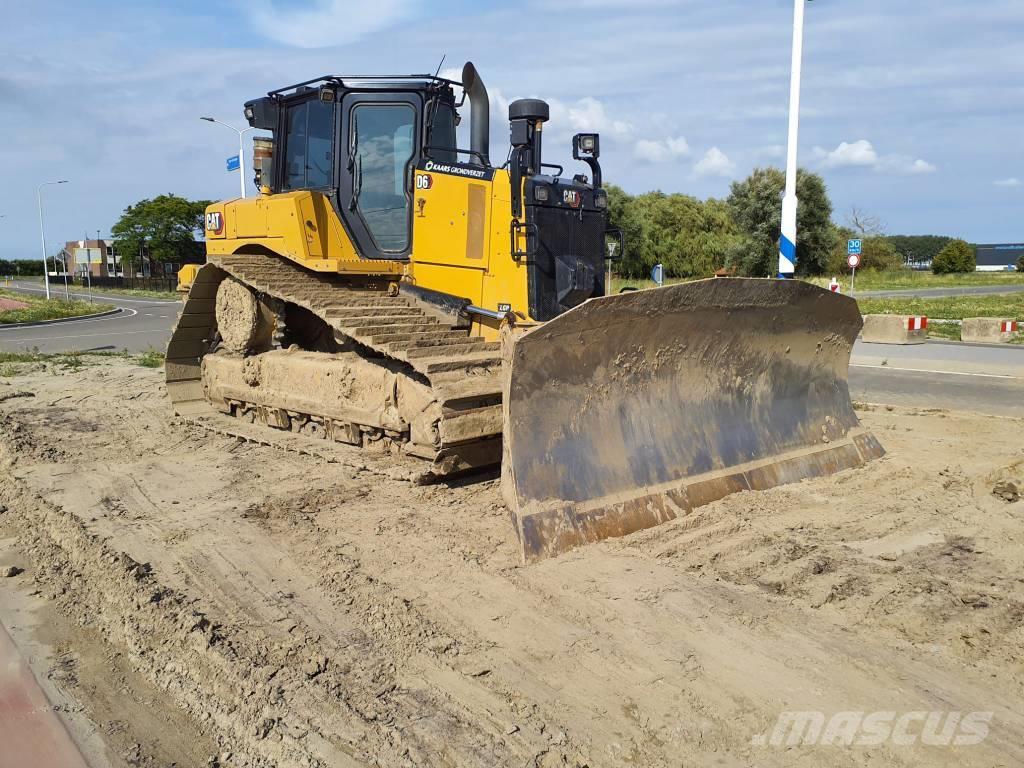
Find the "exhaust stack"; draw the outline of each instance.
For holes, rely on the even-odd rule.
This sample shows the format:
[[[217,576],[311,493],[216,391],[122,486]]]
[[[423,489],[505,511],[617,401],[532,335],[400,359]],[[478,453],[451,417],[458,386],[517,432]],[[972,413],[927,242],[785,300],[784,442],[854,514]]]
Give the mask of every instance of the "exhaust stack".
[[[481,161],[485,164],[489,164],[489,100],[486,88],[472,62],[466,62],[462,72],[462,83],[471,106],[471,146],[477,161]]]

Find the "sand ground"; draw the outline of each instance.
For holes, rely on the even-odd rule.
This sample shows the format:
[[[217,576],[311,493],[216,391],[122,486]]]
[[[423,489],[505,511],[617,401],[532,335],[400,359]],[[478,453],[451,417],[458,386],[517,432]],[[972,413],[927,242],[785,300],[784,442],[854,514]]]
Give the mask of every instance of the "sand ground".
[[[382,457],[351,452],[332,462],[207,433],[170,416],[160,372],[105,358],[75,371],[28,364],[0,381],[0,569],[17,564],[25,573],[0,580],[0,618],[40,679],[81,751],[94,766],[952,766],[1017,766],[1024,762],[1024,503],[1014,499],[1011,482],[1024,489],[1024,421],[954,413],[870,407],[859,414],[890,452],[867,468],[763,492],[737,494],[663,526],[524,568],[493,477],[450,485],[416,486]],[[910,718],[910,738],[849,746],[772,744],[770,736],[781,713],[990,713],[980,744],[924,744],[921,719]]]

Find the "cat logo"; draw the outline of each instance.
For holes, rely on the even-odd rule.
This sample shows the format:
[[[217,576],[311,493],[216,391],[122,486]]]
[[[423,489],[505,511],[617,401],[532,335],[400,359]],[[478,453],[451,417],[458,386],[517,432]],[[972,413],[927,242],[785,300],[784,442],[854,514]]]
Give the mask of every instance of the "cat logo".
[[[432,186],[432,176],[425,174],[416,174],[416,189],[429,190]]]
[[[215,234],[221,234],[223,231],[223,220],[222,213],[218,211],[206,213],[206,230]]]
[[[575,190],[563,190],[563,202],[573,208],[578,208],[581,203],[581,196],[579,192]]]

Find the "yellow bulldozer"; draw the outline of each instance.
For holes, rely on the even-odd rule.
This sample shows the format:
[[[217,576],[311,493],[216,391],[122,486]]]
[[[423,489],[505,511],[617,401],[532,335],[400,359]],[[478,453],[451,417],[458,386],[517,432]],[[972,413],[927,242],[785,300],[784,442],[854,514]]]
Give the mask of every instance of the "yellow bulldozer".
[[[736,491],[761,489],[858,466],[884,452],[855,416],[847,386],[848,355],[862,322],[855,301],[799,281],[728,278],[607,296],[607,259],[622,252],[621,236],[610,230],[597,133],[576,134],[571,150],[582,171],[571,176],[542,158],[542,137],[549,106],[538,98],[509,104],[510,149],[504,165],[491,162],[488,93],[472,63],[466,63],[459,82],[435,76],[321,77],[271,92],[243,107],[250,126],[271,133],[253,140],[257,197],[214,203],[206,212],[207,262],[195,275],[166,354],[167,390],[178,414],[193,419],[234,419],[296,434],[296,439],[328,440],[421,458],[436,479],[501,465],[502,488],[526,562],[655,525]],[[466,112],[470,147],[457,147],[457,128]]]

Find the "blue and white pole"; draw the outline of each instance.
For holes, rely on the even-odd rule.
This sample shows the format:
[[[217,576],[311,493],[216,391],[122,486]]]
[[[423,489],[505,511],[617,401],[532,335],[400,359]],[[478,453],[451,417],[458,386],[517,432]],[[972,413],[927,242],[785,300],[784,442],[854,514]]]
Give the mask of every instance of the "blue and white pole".
[[[778,275],[780,279],[793,278],[796,266],[797,219],[797,209],[798,203],[796,191],[797,161],[802,54],[805,0],[794,0],[794,24],[791,71],[789,126],[785,192],[782,203],[781,236],[779,246],[779,260]]]

